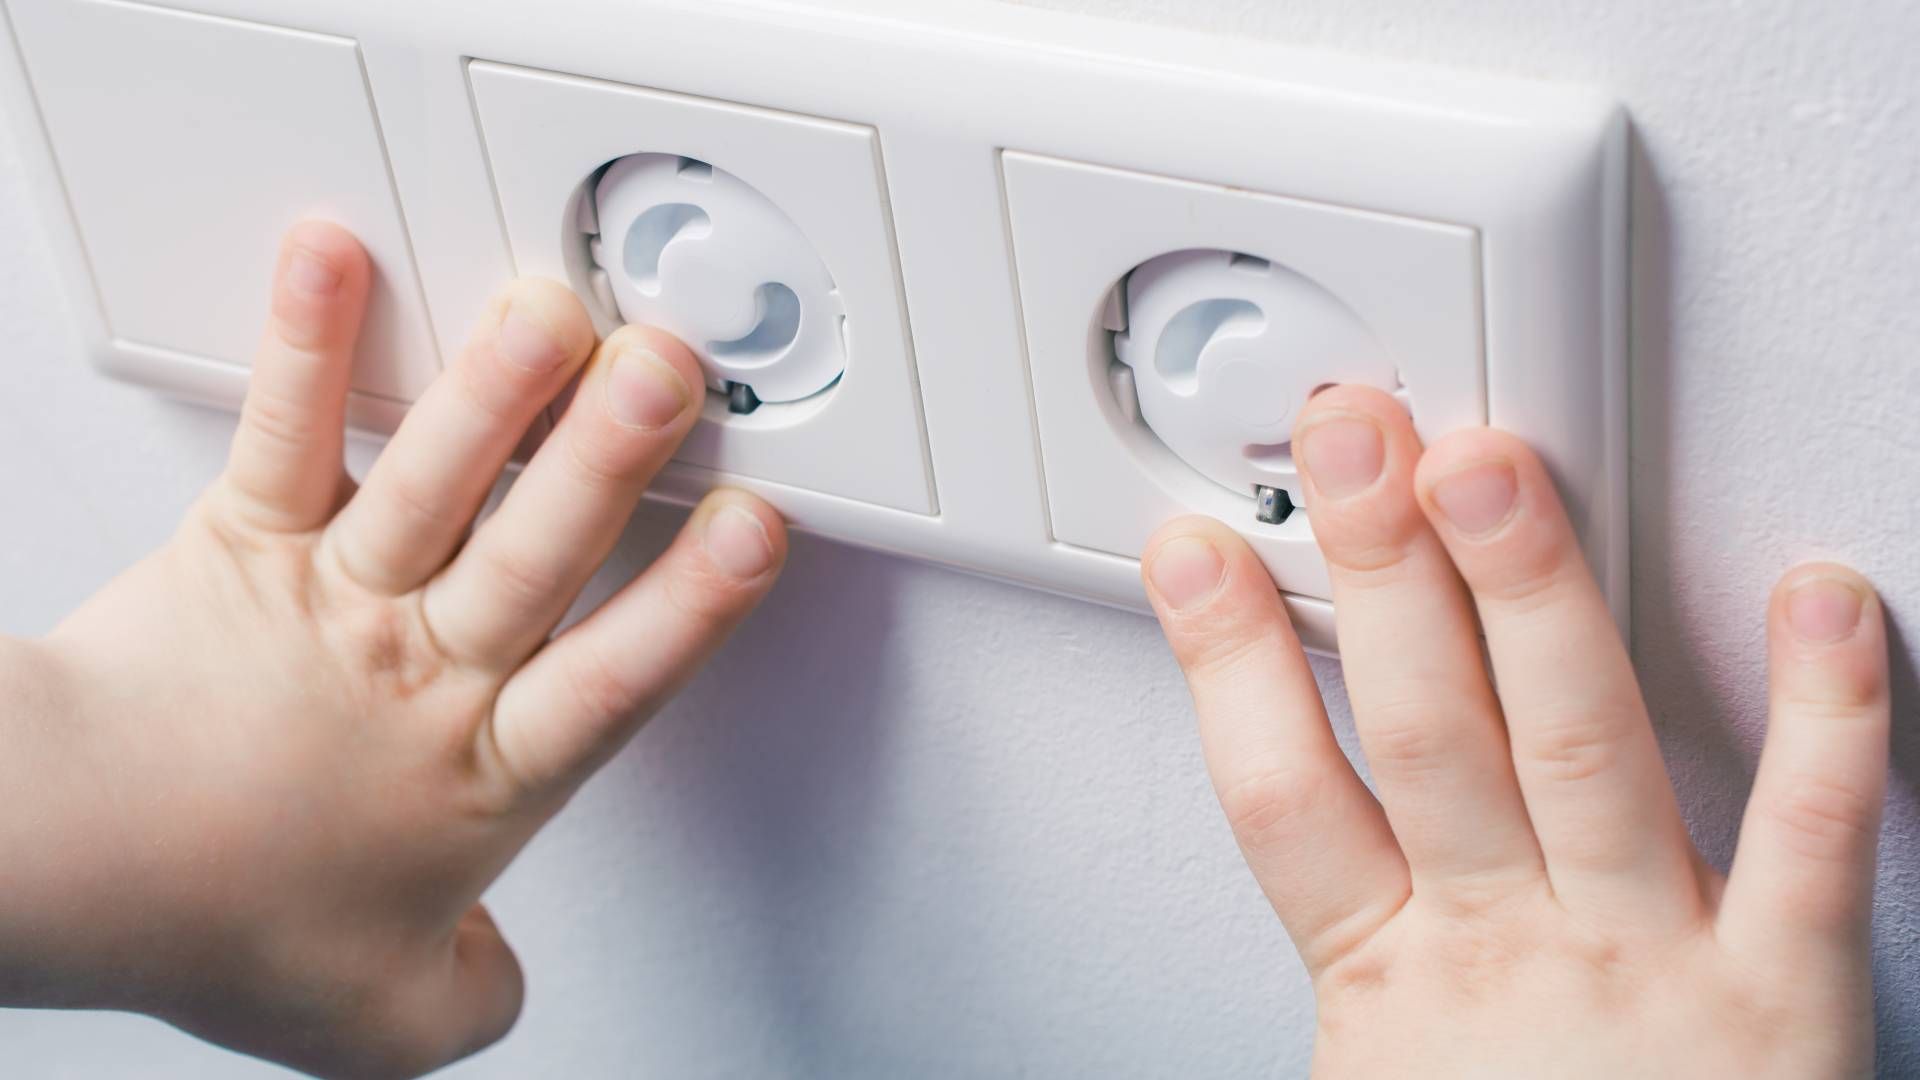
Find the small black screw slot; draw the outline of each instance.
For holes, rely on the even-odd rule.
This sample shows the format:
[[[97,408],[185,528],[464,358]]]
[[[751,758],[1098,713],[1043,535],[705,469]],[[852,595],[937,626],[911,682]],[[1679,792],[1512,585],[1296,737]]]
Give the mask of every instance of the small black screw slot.
[[[1296,509],[1289,495],[1286,491],[1265,486],[1255,486],[1256,504],[1256,516],[1258,521],[1265,524],[1280,524],[1285,522]]]

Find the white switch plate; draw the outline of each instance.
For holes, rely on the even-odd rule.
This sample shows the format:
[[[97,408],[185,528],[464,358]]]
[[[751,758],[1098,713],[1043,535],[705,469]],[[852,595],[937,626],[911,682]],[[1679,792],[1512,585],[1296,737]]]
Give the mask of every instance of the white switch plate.
[[[1108,289],[1132,262],[1188,247],[1244,251],[1309,276],[1363,316],[1395,356],[1426,434],[1484,419],[1525,436],[1549,462],[1621,625],[1626,619],[1625,120],[1593,90],[1429,69],[972,1],[549,0],[537,9],[504,0],[4,0],[11,47],[0,52],[0,78],[91,356],[111,373],[207,402],[238,403],[278,229],[306,213],[332,215],[367,239],[379,269],[381,321],[357,372],[356,424],[382,432],[509,274],[569,275],[564,199],[612,156],[651,152],[695,155],[772,195],[821,251],[849,302],[847,371],[827,405],[777,431],[714,412],[654,494],[684,502],[723,482],[763,493],[801,529],[1116,606],[1143,608],[1136,556],[1146,529],[1176,511],[1216,512],[1251,539],[1276,574],[1305,641],[1331,648],[1331,609],[1305,517],[1261,526],[1241,495],[1204,482],[1101,410]],[[580,93],[499,98],[513,80]]]

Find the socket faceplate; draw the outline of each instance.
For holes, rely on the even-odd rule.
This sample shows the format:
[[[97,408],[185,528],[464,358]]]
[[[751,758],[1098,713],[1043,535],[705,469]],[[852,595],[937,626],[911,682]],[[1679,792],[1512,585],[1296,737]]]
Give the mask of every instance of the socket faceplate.
[[[1553,471],[1620,623],[1626,625],[1625,122],[1613,103],[1587,90],[1414,67],[976,1],[551,0],[531,19],[524,5],[448,0],[190,0],[193,10],[124,0],[5,0],[13,48],[0,50],[0,79],[90,353],[113,373],[207,402],[237,403],[263,308],[232,283],[266,281],[278,228],[307,213],[337,217],[374,246],[380,304],[400,332],[373,344],[367,387],[400,398],[461,342],[493,289],[517,271],[581,283],[589,263],[572,204],[595,171],[623,155],[660,152],[713,163],[765,194],[805,234],[841,294],[850,329],[846,373],[831,392],[738,417],[716,404],[653,494],[684,502],[723,482],[762,493],[803,530],[1067,594],[1141,609],[1138,544],[1159,519],[1196,510],[1233,522],[1273,568],[1305,642],[1331,648],[1331,613],[1306,511],[1270,526],[1249,513],[1250,497],[1209,479],[1154,438],[1133,442],[1114,396],[1106,298],[1132,269],[1173,252],[1204,248],[1250,254],[1306,278],[1350,308],[1394,359],[1427,433],[1489,420],[1529,438]],[[178,152],[114,170],[111,149],[122,136]],[[392,397],[361,396],[355,422],[378,432],[399,418]],[[218,282],[174,272],[182,256],[232,274]]]

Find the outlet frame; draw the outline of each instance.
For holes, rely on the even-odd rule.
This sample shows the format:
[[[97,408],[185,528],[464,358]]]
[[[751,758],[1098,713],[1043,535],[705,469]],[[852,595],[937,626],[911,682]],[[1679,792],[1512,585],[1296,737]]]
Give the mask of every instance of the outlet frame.
[[[424,306],[441,355],[451,355],[515,260],[504,234],[464,70],[469,57],[865,126],[876,132],[918,380],[938,513],[914,513],[755,477],[676,463],[655,483],[653,497],[683,503],[724,482],[767,496],[800,528],[844,541],[1134,610],[1145,607],[1135,559],[1060,543],[1049,530],[1046,483],[1000,158],[1007,151],[1465,225],[1479,234],[1487,359],[1514,377],[1489,400],[1493,417],[1518,416],[1529,399],[1579,402],[1573,427],[1533,438],[1566,494],[1578,532],[1623,630],[1627,619],[1626,387],[1626,121],[1615,103],[1590,88],[1487,76],[971,0],[781,0],[553,0],[533,19],[507,0],[160,0],[141,9],[187,12],[181,18],[233,19],[352,40],[361,61]],[[39,105],[11,23],[0,78],[61,274],[94,360],[118,376],[231,407],[244,387],[244,369],[209,358],[136,349],[114,338],[93,298],[93,282]],[[1333,648],[1331,604],[1290,593],[1286,604],[1310,647]],[[11,17],[30,7],[124,6],[128,0],[3,0]],[[265,255],[235,243],[207,252],[266,272]],[[402,281],[400,254],[386,253],[380,269]],[[287,93],[269,80],[235,92]]]
[[[836,385],[808,400],[732,415],[717,395],[707,395],[702,419],[675,456],[679,465],[755,478],[906,512],[930,515],[939,512],[927,455],[913,345],[902,295],[876,132],[866,125],[471,57],[465,64],[477,122],[483,135],[500,216],[518,273],[569,282],[588,297],[603,334],[617,325],[616,313],[589,288],[593,270],[578,226],[590,195],[585,186],[610,162],[633,153],[667,153],[700,160],[733,174],[780,208],[812,243],[839,291],[849,344],[845,370]]]
[[[1231,491],[1191,467],[1143,424],[1133,421],[1108,392],[1113,316],[1109,295],[1130,270],[1160,255],[1179,250],[1237,248],[1300,274],[1358,314],[1396,362],[1423,438],[1487,422],[1488,372],[1479,308],[1479,235],[1469,226],[1114,169],[1010,150],[1001,156],[1034,394],[1034,412],[1046,473],[1050,533],[1057,542],[1136,559],[1158,523],[1184,513],[1203,513],[1228,523],[1252,546],[1284,592],[1330,601],[1331,584],[1311,532],[1311,506],[1274,525],[1257,521],[1253,493]],[[1555,428],[1570,401],[1542,401],[1518,426]],[[1116,485],[1135,494],[1125,501],[1107,496]]]

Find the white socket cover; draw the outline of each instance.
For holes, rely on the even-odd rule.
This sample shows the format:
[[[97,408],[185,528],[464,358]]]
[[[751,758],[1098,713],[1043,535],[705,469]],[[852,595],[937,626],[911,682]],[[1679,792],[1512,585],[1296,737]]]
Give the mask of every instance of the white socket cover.
[[[597,292],[602,282],[624,321],[661,327],[683,340],[698,357],[714,390],[726,391],[728,383],[747,385],[762,403],[802,401],[831,387],[845,370],[845,316],[838,291],[821,258],[792,219],[763,194],[729,172],[698,160],[662,153],[638,153],[613,161],[596,183],[592,209],[598,234],[590,244]]]
[[[1142,420],[1175,454],[1206,477],[1239,494],[1251,496],[1258,486],[1289,490],[1298,500],[1297,475],[1288,446],[1294,421],[1311,394],[1331,383],[1370,385],[1390,392],[1400,389],[1394,361],[1360,316],[1324,287],[1294,271],[1258,257],[1221,250],[1188,250],[1153,258],[1132,272],[1125,283],[1124,328],[1115,327],[1114,354],[1127,368]]]

